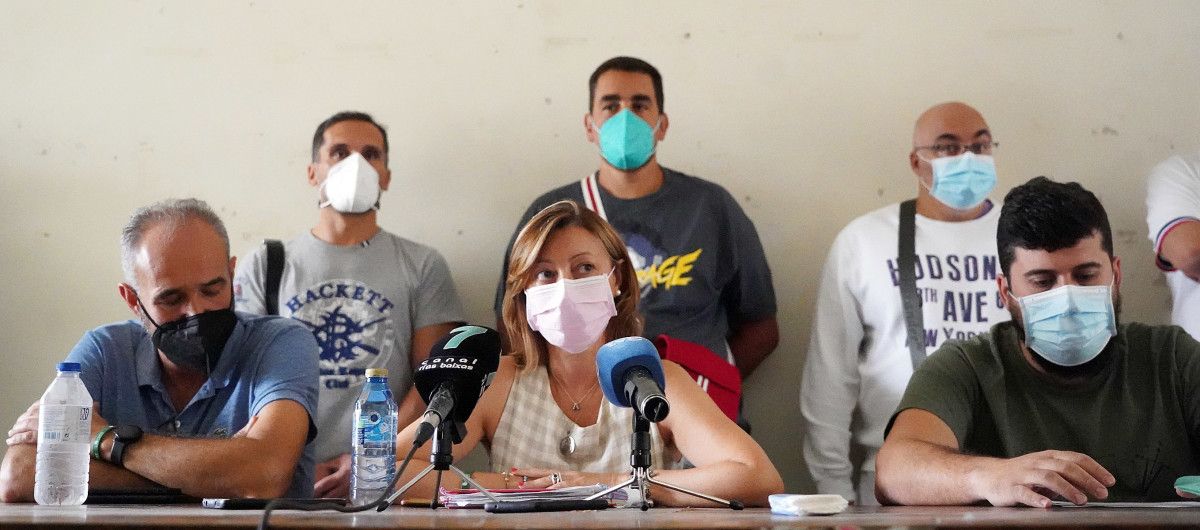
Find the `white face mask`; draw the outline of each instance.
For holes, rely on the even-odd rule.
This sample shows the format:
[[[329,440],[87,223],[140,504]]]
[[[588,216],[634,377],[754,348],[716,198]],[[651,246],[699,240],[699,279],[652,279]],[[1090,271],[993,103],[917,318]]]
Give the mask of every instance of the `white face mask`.
[[[327,177],[320,187],[327,199],[323,202],[319,203],[319,207],[331,206],[335,210],[342,213],[363,213],[376,207],[381,193],[379,182],[379,174],[371,164],[358,152],[352,152],[349,156],[330,167]]]
[[[527,319],[532,330],[540,332],[548,342],[570,353],[581,353],[598,340],[606,328],[610,319],[617,314],[614,299],[609,282],[611,272],[607,275],[596,276],[580,279],[563,279],[552,284],[537,286],[525,290]]]

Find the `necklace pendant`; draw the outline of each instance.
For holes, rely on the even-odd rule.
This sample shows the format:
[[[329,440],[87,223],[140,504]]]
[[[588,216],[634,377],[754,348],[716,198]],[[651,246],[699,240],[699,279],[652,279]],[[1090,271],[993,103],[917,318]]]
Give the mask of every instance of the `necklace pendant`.
[[[573,403],[572,407],[572,411],[575,412],[579,412],[577,411],[581,410],[581,405],[578,403]]]
[[[560,440],[559,447],[560,453],[565,456],[573,454],[576,449],[576,442],[569,433]]]

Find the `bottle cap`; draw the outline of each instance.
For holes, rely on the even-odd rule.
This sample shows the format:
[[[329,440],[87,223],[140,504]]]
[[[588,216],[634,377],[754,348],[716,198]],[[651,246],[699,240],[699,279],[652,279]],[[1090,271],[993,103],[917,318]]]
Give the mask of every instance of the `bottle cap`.
[[[61,362],[57,364],[57,371],[62,372],[81,372],[81,367],[80,363],[74,362]]]
[[[387,377],[388,373],[388,370],[384,368],[368,368],[366,371],[366,377]]]

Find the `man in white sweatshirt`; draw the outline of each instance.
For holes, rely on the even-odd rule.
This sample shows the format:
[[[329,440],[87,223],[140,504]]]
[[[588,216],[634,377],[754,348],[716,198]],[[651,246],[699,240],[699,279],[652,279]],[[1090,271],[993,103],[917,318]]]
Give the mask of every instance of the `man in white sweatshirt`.
[[[917,181],[917,196],[910,211],[895,203],[856,218],[841,231],[834,242],[824,268],[801,389],[801,407],[807,435],[803,445],[805,461],[820,493],[839,494],[861,505],[877,504],[874,495],[874,463],[886,423],[898,404],[915,366],[947,340],[964,339],[987,332],[991,325],[1009,318],[996,287],[998,268],[995,238],[999,209],[987,198],[996,184],[995,167],[991,156],[996,145],[983,115],[965,103],[951,102],[934,106],[922,114],[915,123],[909,165]],[[912,260],[899,261],[902,220],[912,218]],[[906,319],[903,273],[912,270],[908,304],[913,308]],[[852,445],[862,449],[862,463],[852,462]],[[910,343],[909,326],[922,331]]]
[[[1157,165],[1149,176],[1146,202],[1149,236],[1154,245],[1156,264],[1164,271],[1173,299],[1172,323],[1184,328],[1193,337],[1200,337],[1200,152],[1173,156]]]

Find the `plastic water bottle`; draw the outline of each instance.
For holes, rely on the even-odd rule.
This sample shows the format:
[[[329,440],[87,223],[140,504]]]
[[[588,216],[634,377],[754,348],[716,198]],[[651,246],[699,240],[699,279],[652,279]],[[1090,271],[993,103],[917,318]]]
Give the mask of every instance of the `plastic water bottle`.
[[[58,373],[41,398],[40,405],[36,459],[34,499],[37,503],[43,505],[81,505],[88,495],[89,451],[92,398],[80,378],[80,363],[62,362],[57,365]]]
[[[397,408],[387,381],[387,369],[366,369],[367,380],[355,405],[351,482],[350,486],[351,504],[362,505],[376,501],[383,494],[394,475],[396,460]]]

